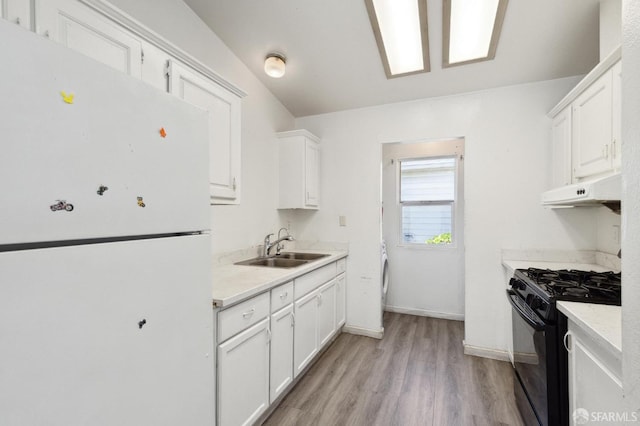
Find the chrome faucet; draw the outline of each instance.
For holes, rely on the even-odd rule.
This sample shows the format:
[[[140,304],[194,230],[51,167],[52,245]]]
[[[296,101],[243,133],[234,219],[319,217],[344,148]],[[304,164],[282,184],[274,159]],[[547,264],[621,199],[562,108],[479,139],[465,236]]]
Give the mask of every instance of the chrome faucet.
[[[283,241],[293,241],[294,239],[289,233],[287,229],[283,227],[279,230],[278,235],[278,239],[272,243],[269,238],[275,234],[271,233],[267,235],[264,240],[263,257],[268,257],[270,251],[273,246],[276,246],[276,255],[280,254],[280,250],[284,247],[279,244]],[[287,233],[287,235],[283,237],[280,237],[282,230],[285,230]]]

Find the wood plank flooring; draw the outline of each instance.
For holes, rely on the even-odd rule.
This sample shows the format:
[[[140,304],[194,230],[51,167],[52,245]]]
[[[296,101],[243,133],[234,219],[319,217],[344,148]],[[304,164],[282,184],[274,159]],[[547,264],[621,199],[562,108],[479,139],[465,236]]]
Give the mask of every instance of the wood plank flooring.
[[[514,375],[510,363],[463,355],[463,322],[385,312],[385,334],[382,340],[347,334],[341,334],[263,424],[269,426],[308,425],[347,425],[351,426],[388,425],[408,426],[523,425],[517,410],[513,394]]]

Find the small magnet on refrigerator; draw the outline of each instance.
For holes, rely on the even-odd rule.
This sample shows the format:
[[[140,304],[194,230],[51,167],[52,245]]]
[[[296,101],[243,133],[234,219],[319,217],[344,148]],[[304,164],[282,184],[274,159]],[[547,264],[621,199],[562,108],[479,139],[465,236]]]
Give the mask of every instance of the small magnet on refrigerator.
[[[55,204],[49,206],[52,212],[63,210],[66,211],[71,212],[74,208],[73,204],[68,203],[64,200],[57,200]]]
[[[67,94],[66,92],[62,91],[60,93],[64,102],[68,104],[73,104],[74,100],[74,95],[73,93]]]
[[[164,138],[167,136],[167,133],[163,126],[159,132],[161,137]]]
[[[144,208],[146,205],[143,200],[143,197],[138,196],[137,198],[137,202],[138,206]]]
[[[142,328],[146,323],[147,322],[146,319],[142,319],[142,320],[138,322],[138,325],[139,329],[143,329]]]
[[[101,196],[103,196],[105,191],[106,191],[110,188],[106,187],[108,186],[100,185],[98,191],[97,189],[97,194]]]

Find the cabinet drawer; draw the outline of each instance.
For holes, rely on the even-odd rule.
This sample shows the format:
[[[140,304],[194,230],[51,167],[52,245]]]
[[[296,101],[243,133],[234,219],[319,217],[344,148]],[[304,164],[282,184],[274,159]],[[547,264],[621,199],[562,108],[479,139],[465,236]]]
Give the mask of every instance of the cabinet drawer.
[[[337,268],[337,274],[339,274],[346,271],[346,258],[342,258],[336,262]]]
[[[223,311],[218,314],[218,342],[223,342],[230,337],[258,322],[269,315],[269,307],[270,303],[269,293],[264,293]]]
[[[312,291],[321,285],[332,279],[336,276],[336,261],[330,264],[317,269],[295,279],[294,284],[294,295],[296,299]]]
[[[271,313],[273,313],[293,302],[293,281],[290,281],[271,290]]]

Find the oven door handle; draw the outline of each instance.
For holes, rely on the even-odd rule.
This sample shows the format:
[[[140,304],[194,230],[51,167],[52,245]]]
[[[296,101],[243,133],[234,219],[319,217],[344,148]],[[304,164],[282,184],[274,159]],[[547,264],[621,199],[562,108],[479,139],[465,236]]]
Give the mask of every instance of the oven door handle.
[[[541,320],[532,315],[536,315],[532,312],[526,312],[523,306],[522,307],[523,303],[517,294],[511,289],[507,289],[507,296],[512,306],[525,321],[528,324],[537,331],[543,331],[545,328],[545,323]]]

